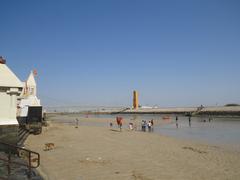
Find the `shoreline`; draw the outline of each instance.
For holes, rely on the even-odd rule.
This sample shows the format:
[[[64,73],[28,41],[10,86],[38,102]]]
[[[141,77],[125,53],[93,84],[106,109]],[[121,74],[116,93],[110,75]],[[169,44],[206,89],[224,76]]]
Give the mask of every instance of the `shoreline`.
[[[108,114],[112,115],[123,114],[149,114],[170,115],[186,115],[191,113],[195,113],[198,109],[198,107],[189,107],[187,108],[141,108],[137,109],[123,108],[118,108],[113,109],[109,108],[103,109],[105,108],[95,110],[91,110],[79,111],[77,109],[73,111],[66,111],[62,110],[54,112],[49,111],[47,114],[59,114],[57,113],[66,114],[77,114],[75,113],[84,114]],[[221,107],[205,107],[194,115],[192,116],[211,116],[236,117],[240,117],[240,106],[234,106],[226,107],[228,106],[223,106]]]
[[[92,180],[97,179],[134,179],[151,180],[172,179],[187,180],[194,179],[198,180],[207,179],[228,179],[233,180],[240,176],[239,168],[240,166],[240,152],[229,150],[226,148],[214,146],[207,144],[199,143],[189,140],[182,140],[167,136],[151,133],[145,133],[137,131],[130,131],[124,128],[121,133],[117,128],[99,127],[91,127],[80,123],[78,129],[72,124],[57,123],[55,118],[54,122],[49,122],[50,126],[43,128],[42,134],[35,136],[31,135],[26,142],[26,147],[38,151],[41,155],[41,164],[40,169],[50,180],[76,179],[88,179]],[[55,148],[49,151],[44,151],[44,143],[55,143]],[[99,121],[103,123],[103,119],[99,119],[89,118],[84,121],[91,122]]]
[[[212,117],[211,123],[202,121],[206,117],[193,117],[192,122],[192,127],[189,129],[188,118],[184,116],[178,116],[179,120],[178,122],[179,128],[176,129],[175,115],[174,117],[169,116],[169,119],[163,119],[164,116],[153,116],[149,115],[145,116],[133,116],[129,115],[125,116],[123,114],[117,115],[91,115],[87,115],[71,113],[72,114],[52,114],[46,117],[53,122],[61,123],[75,126],[77,118],[80,126],[99,127],[109,128],[109,124],[112,123],[113,127],[117,127],[116,120],[116,116],[123,116],[123,129],[129,129],[129,123],[133,123],[135,131],[142,132],[141,127],[141,122],[143,119],[147,121],[154,119],[154,131],[150,133],[162,135],[179,139],[188,140],[210,145],[232,147],[228,149],[235,149],[236,147],[240,147],[240,142],[236,140],[236,138],[231,139],[227,138],[232,136],[236,128],[226,137],[221,140],[218,139],[225,133],[217,133],[222,131],[223,129],[218,127],[220,122],[220,127],[222,126],[222,122],[226,122],[231,121],[231,123],[235,123],[239,124],[240,118],[232,118],[226,119],[226,117]],[[225,128],[229,128],[228,124]],[[210,138],[206,138],[207,135]]]

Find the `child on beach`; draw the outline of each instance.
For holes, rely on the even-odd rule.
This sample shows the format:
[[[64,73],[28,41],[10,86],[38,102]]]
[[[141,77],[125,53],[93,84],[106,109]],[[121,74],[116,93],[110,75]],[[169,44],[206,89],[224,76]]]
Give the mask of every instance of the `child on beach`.
[[[129,123],[129,129],[132,130],[133,130],[133,123]]]

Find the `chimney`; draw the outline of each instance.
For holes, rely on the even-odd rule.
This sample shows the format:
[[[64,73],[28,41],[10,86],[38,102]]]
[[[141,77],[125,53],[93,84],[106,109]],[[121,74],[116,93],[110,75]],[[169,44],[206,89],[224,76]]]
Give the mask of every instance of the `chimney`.
[[[1,56],[0,57],[0,64],[6,64],[6,60]]]

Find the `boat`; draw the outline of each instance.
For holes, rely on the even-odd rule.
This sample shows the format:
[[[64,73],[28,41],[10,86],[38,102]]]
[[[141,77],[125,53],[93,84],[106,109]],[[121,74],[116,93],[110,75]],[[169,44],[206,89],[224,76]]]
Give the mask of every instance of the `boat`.
[[[172,118],[169,116],[163,116],[162,119],[165,120],[170,120]]]

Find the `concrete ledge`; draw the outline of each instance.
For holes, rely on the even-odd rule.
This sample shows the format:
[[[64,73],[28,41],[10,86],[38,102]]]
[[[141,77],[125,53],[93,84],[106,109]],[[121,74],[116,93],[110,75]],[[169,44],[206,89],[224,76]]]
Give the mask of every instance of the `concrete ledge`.
[[[17,119],[1,118],[0,119],[0,126],[5,125],[3,126],[8,125],[18,125],[18,123]]]

